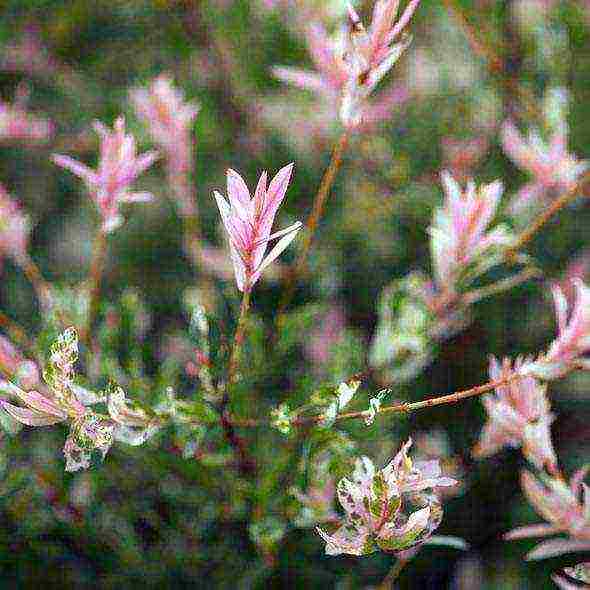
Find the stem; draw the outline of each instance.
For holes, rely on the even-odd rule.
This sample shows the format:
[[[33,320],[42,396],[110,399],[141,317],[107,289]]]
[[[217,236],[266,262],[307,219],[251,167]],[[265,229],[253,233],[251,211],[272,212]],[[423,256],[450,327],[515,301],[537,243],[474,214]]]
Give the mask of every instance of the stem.
[[[455,0],[441,0],[448,11],[455,19],[464,33],[473,52],[485,61],[487,66],[493,74],[501,74],[504,68],[503,61],[479,36],[475,28],[469,21],[459,5]]]
[[[100,300],[101,283],[106,259],[107,245],[107,235],[100,229],[95,238],[92,255],[89,278],[90,283],[89,306],[87,322],[82,335],[83,340],[89,341],[92,328],[97,318]]]
[[[480,27],[475,27],[467,18],[457,0],[441,0],[448,11],[455,19],[460,27],[463,31],[474,54],[475,54],[483,60],[491,75],[510,93],[518,97],[520,103],[530,117],[537,120],[541,118],[537,108],[529,95],[517,81],[506,75],[506,67],[503,59],[495,53],[490,44],[482,39]]]
[[[228,380],[220,407],[221,425],[227,440],[236,453],[238,460],[238,469],[243,476],[247,476],[253,474],[256,468],[255,462],[249,455],[245,442],[236,432],[234,427],[234,423],[229,412],[230,394],[230,389],[237,379],[242,345],[246,334],[247,322],[247,316],[250,305],[250,292],[249,287],[247,284],[243,293],[239,319],[234,338],[234,342],[229,362],[228,371]]]
[[[68,322],[59,306],[54,306],[54,300],[51,286],[43,277],[39,268],[29,255],[26,254],[16,260],[31,284],[39,301],[40,307],[43,313],[55,312],[55,316],[63,326],[67,326]],[[32,342],[28,347],[32,349]]]
[[[583,188],[586,183],[590,181],[590,172],[587,172],[578,182],[554,201],[537,219],[533,221],[529,227],[522,232],[515,243],[506,252],[506,259],[513,258],[517,252],[533,238],[552,218],[557,213],[574,199]]]
[[[403,403],[381,408],[376,413],[380,415],[402,413],[408,413],[427,408],[446,404],[457,403],[465,399],[478,396],[488,392],[496,388],[507,384],[522,376],[516,374],[506,379],[490,382],[465,390],[446,395],[433,397],[422,401],[411,403]],[[367,411],[359,411],[340,414],[336,417],[336,421],[363,418],[367,417]],[[303,418],[294,422],[298,425],[311,422],[315,423],[320,422],[324,419],[323,415],[307,418]]]
[[[514,275],[498,281],[490,285],[477,289],[471,291],[463,296],[462,301],[463,304],[469,306],[483,299],[502,293],[527,281],[532,278],[539,277],[542,275],[542,271],[535,267],[527,268]]]
[[[23,256],[18,258],[18,263],[22,269],[25,275],[33,287],[42,309],[46,309],[50,306],[52,301],[51,288],[42,275],[39,268],[28,254],[24,254]]]
[[[192,164],[194,151],[190,136],[188,135],[181,140],[185,147],[179,150],[184,154],[179,164],[173,159],[178,156],[169,153],[167,171],[168,183],[175,198],[174,202],[182,222],[184,238],[184,245],[187,255],[195,266],[202,270],[202,260],[201,237],[199,223],[199,215],[194,185],[190,182],[193,176],[193,168]]]
[[[383,407],[377,410],[376,414],[380,415],[391,414],[406,414],[423,409],[441,405],[456,403],[469,398],[479,396],[523,377],[518,374],[514,374],[509,377],[496,381],[491,381],[481,385],[465,390],[458,391],[451,394],[436,396],[418,402],[397,404]],[[299,418],[292,421],[291,425],[296,427],[321,423],[325,418],[324,414],[311,416]],[[236,426],[254,428],[254,427],[269,426],[269,422],[253,419],[240,420],[238,419],[232,419],[232,424]],[[369,412],[365,410],[339,414],[334,421],[339,421],[362,418],[366,418]]]
[[[347,148],[350,136],[349,131],[345,130],[337,141],[334,147],[330,163],[325,172],[314,200],[312,211],[306,223],[307,231],[305,234],[301,252],[293,266],[288,273],[285,293],[279,306],[277,317],[280,317],[290,302],[294,294],[298,276],[304,271],[307,261],[307,259],[317,227],[323,213],[324,207],[332,187],[342,163],[343,156]]]
[[[193,264],[198,267],[199,271],[205,272],[203,261],[201,243],[201,238],[199,228],[199,219],[196,211],[190,215],[183,215],[182,219],[184,238],[186,251]]]
[[[230,358],[228,372],[228,385],[235,383],[239,366],[242,345],[245,337],[247,325],[247,316],[250,305],[250,291],[247,285],[243,293],[238,322],[234,338],[234,342]]]
[[[408,563],[413,559],[414,555],[410,557],[404,558],[399,556],[396,561],[386,576],[381,583],[377,588],[377,590],[390,590],[393,588],[393,584],[398,578]]]
[[[28,337],[25,330],[20,325],[5,314],[0,311],[0,327],[5,328],[11,339],[22,347],[30,350],[33,349],[33,342]]]
[[[256,463],[249,455],[245,441],[236,433],[234,425],[227,410],[223,409],[221,413],[221,425],[223,429],[225,437],[230,445],[234,450],[238,459],[238,470],[242,476],[248,476],[254,474],[256,469]]]

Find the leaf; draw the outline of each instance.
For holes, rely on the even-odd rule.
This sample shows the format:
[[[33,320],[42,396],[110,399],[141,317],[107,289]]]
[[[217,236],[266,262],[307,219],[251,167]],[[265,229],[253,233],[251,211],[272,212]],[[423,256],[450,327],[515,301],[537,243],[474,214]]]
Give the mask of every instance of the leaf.
[[[369,409],[365,413],[365,419],[364,421],[366,426],[369,426],[373,424],[378,413],[379,413],[383,400],[391,393],[391,389],[383,389],[374,397],[369,399]]]
[[[571,539],[558,538],[542,542],[526,555],[526,560],[531,561],[545,559],[572,552],[585,551],[590,550],[590,541],[586,540],[586,541]]]
[[[273,516],[269,516],[251,523],[249,527],[250,536],[256,545],[260,547],[267,553],[272,552],[285,535],[287,530],[287,526],[286,522]]]
[[[378,535],[376,541],[381,549],[389,551],[398,551],[410,548],[423,540],[430,531],[429,523],[431,516],[431,507],[426,507],[410,514],[407,523],[401,527],[397,528],[391,525],[385,525],[382,530],[382,534]]]
[[[280,405],[270,411],[271,426],[277,430],[283,435],[287,435],[291,433],[292,429],[291,421],[292,421],[291,411],[289,405],[285,403],[281,403]]]
[[[159,428],[159,425],[149,425],[144,428],[132,428],[128,426],[121,425],[117,425],[114,430],[113,433],[114,440],[133,446],[140,446],[146,442],[151,436],[156,433]]]
[[[357,380],[351,380],[349,383],[343,382],[338,386],[336,393],[336,400],[331,403],[326,409],[323,414],[322,424],[327,427],[332,426],[338,415],[346,406],[349,403],[360,386],[361,382]]]
[[[155,413],[149,408],[144,408],[137,402],[128,400],[122,388],[112,384],[106,392],[107,400],[107,406],[109,414],[114,421],[123,426],[132,427],[144,428],[154,424],[157,420]]]
[[[450,536],[438,535],[434,535],[424,541],[424,545],[430,545],[447,547],[452,548],[463,551],[467,551],[469,548],[469,544],[465,540],[458,537]]]
[[[279,257],[282,252],[286,249],[295,238],[300,230],[304,225],[298,222],[289,228],[290,233],[282,237],[274,246],[253,274],[251,280],[253,283],[257,281],[262,272],[275,260]]]

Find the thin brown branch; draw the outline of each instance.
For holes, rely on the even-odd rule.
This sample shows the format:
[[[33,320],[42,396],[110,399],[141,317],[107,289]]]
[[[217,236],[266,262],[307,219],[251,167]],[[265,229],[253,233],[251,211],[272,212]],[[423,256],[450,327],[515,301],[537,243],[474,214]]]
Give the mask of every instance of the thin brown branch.
[[[408,564],[413,559],[415,555],[410,555],[412,556],[406,558],[402,557],[398,557],[396,561],[386,576],[378,587],[378,590],[392,590],[393,586],[393,583],[397,580],[404,569]]]
[[[52,301],[51,288],[42,275],[41,271],[37,265],[28,254],[26,254],[19,258],[18,262],[28,280],[31,284],[39,301],[41,308],[45,310],[50,306]]]
[[[491,75],[510,93],[517,97],[520,105],[524,108],[528,116],[536,120],[541,118],[539,111],[530,96],[518,81],[507,75],[505,60],[498,55],[487,41],[483,39],[480,28],[473,25],[467,17],[457,0],[441,0],[443,4],[462,30],[474,54],[481,58]]]
[[[220,409],[221,425],[226,439],[237,455],[239,472],[245,476],[250,475],[255,472],[256,467],[255,462],[249,455],[245,441],[239,436],[235,430],[235,424],[232,419],[229,411],[230,397],[230,390],[233,384],[237,381],[242,347],[245,338],[247,326],[247,317],[250,305],[250,291],[247,287],[243,293],[239,317],[228,367],[228,377],[226,386]]]
[[[506,257],[508,259],[513,258],[555,215],[575,198],[576,198],[590,180],[590,172],[587,172],[577,183],[559,197],[543,212],[531,223],[529,227],[522,232],[514,244],[507,250]]]
[[[221,416],[220,420],[224,435],[229,444],[234,450],[236,454],[238,462],[238,468],[241,475],[246,476],[252,475],[256,470],[256,463],[249,453],[245,442],[237,433],[235,429],[235,425],[226,409],[221,411]]]
[[[4,328],[12,340],[23,348],[32,349],[34,343],[30,340],[25,331],[19,324],[4,313],[0,311],[0,327]]]
[[[423,409],[441,405],[457,403],[465,399],[478,396],[511,382],[520,377],[519,375],[512,375],[511,377],[503,380],[490,382],[465,390],[446,395],[432,397],[422,401],[410,403],[403,403],[384,407],[379,409],[376,413],[380,415],[402,413],[406,414]],[[364,418],[367,418],[367,411],[358,411],[354,412],[342,413],[336,417],[336,421]],[[296,425],[311,423],[318,423],[324,420],[324,416],[321,415],[308,418],[305,418],[295,421]]]
[[[107,250],[107,235],[101,230],[99,230],[94,241],[89,277],[90,288],[89,297],[89,305],[87,321],[81,335],[82,340],[89,342],[91,331],[98,315],[100,300],[101,285]]]
[[[186,145],[186,149],[180,149],[180,154],[167,154],[167,182],[174,196],[173,201],[182,222],[185,252],[191,261],[201,272],[205,271],[202,256],[200,221],[195,184],[192,182],[194,174],[194,152],[195,144],[191,133],[181,139]]]
[[[231,385],[236,381],[240,360],[243,342],[246,334],[247,324],[247,317],[250,306],[250,290],[246,289],[243,293],[238,322],[234,338],[234,341],[229,363],[228,374],[228,383]]]
[[[503,73],[504,67],[503,61],[481,37],[479,33],[467,18],[457,0],[441,0],[448,11],[459,25],[463,31],[472,50],[476,55],[485,61],[487,66],[491,72],[497,75]]]
[[[288,273],[284,295],[279,306],[277,317],[280,317],[289,304],[294,294],[299,275],[304,272],[312,242],[332,187],[342,163],[344,154],[348,146],[350,135],[348,131],[344,131],[335,144],[330,163],[325,172],[314,200],[312,211],[307,221],[305,234],[301,251],[295,263]]]
[[[486,298],[502,293],[527,281],[530,279],[542,276],[542,271],[535,267],[526,268],[514,275],[503,279],[481,288],[473,290],[466,294],[462,298],[462,304],[469,306]]]
[[[195,210],[194,214],[186,215],[182,215],[182,221],[185,247],[186,253],[193,264],[198,267],[199,272],[205,273],[206,269],[203,264],[202,250],[201,245],[201,236],[199,226],[199,217]]]
[[[397,414],[406,414],[423,409],[441,405],[457,403],[466,399],[479,396],[512,382],[523,377],[518,374],[514,374],[509,377],[501,380],[488,382],[484,384],[465,390],[458,391],[451,394],[434,396],[422,401],[410,403],[402,403],[383,407],[376,411],[376,415]],[[266,427],[270,425],[267,420],[245,419],[232,418],[231,421],[234,426],[247,428]],[[292,421],[291,425],[296,427],[322,423],[327,417],[323,414],[298,418]],[[336,422],[355,419],[366,419],[369,413],[365,410],[339,414],[335,419]]]

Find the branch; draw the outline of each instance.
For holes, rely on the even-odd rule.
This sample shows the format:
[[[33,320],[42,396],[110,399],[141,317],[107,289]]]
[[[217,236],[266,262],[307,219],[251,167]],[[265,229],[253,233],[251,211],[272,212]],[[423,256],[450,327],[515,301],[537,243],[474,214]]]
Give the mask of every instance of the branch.
[[[3,312],[0,311],[0,327],[5,328],[11,339],[22,347],[31,350],[34,348],[34,344],[30,338],[28,337],[26,332],[16,321],[12,319]]]
[[[485,40],[481,36],[481,28],[473,25],[467,18],[457,0],[441,0],[448,11],[463,31],[474,54],[482,59],[491,75],[510,93],[516,95],[527,113],[531,118],[539,120],[541,116],[536,106],[528,94],[517,81],[506,75],[506,69],[504,61]]]
[[[350,137],[349,131],[344,131],[336,143],[334,147],[330,163],[325,172],[314,200],[312,211],[306,223],[307,231],[305,234],[301,252],[293,266],[288,273],[286,286],[284,295],[279,306],[277,317],[280,317],[290,302],[294,294],[298,277],[305,269],[310,248],[319,222],[323,213],[324,207],[332,187],[342,163],[343,156],[347,148]]]
[[[399,556],[394,564],[386,576],[382,581],[377,588],[377,590],[391,590],[393,587],[393,583],[397,580],[404,569],[415,556],[419,550],[419,548],[414,550],[416,553],[409,549],[409,555],[405,556],[403,554]]]
[[[524,377],[516,373],[509,377],[498,381],[493,381],[465,390],[458,391],[451,394],[434,396],[422,401],[410,403],[402,403],[383,407],[376,411],[376,415],[395,414],[406,414],[423,409],[441,405],[457,403],[468,398],[476,397],[508,384]],[[269,427],[272,425],[266,420],[246,419],[235,419],[231,419],[233,426],[246,428]],[[326,417],[323,413],[312,416],[298,418],[290,422],[291,426],[299,427],[309,425],[318,424],[324,421]],[[360,418],[365,419],[370,413],[366,410],[339,414],[335,419],[335,422]]]
[[[242,345],[245,337],[247,324],[247,316],[250,305],[250,291],[248,285],[243,293],[238,324],[236,329],[232,351],[230,358],[228,372],[228,384],[231,385],[236,381],[239,365]]]
[[[52,300],[51,288],[47,282],[43,277],[41,272],[38,266],[28,254],[24,254],[26,255],[19,257],[17,261],[32,286],[39,301],[41,309],[45,311],[51,306]]]
[[[238,467],[241,474],[245,476],[253,474],[256,468],[254,460],[250,457],[245,443],[241,437],[236,433],[229,411],[230,395],[230,389],[237,379],[242,345],[245,337],[247,324],[247,316],[250,305],[250,294],[249,285],[246,285],[242,298],[241,308],[228,367],[228,378],[220,408],[220,415],[221,425],[225,436],[228,442],[235,452],[238,458]]]
[[[507,250],[506,255],[507,259],[514,257],[518,251],[532,239],[552,218],[555,215],[575,198],[583,189],[586,183],[590,182],[590,172],[585,173],[578,182],[554,201],[537,219],[533,221],[529,227],[523,231],[517,239],[516,243]]]
[[[99,229],[94,242],[89,278],[90,283],[89,306],[87,321],[80,338],[88,343],[90,340],[91,331],[98,315],[100,299],[101,282],[106,258],[107,244],[107,236],[103,230]]]
[[[531,279],[541,277],[543,273],[539,268],[534,267],[526,268],[514,275],[500,280],[496,282],[481,288],[473,290],[465,294],[462,298],[462,303],[468,306],[472,305],[486,298],[502,293]]]

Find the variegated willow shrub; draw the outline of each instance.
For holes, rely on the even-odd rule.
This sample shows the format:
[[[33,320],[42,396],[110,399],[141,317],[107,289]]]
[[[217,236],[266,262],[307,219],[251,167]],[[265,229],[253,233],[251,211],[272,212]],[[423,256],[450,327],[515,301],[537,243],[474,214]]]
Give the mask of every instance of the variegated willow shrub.
[[[188,531],[181,521],[172,528],[183,540],[193,534],[201,545],[211,521],[243,522],[265,569],[273,568],[282,543],[295,528],[324,543],[326,554],[360,557],[379,553],[396,557],[386,581],[393,581],[409,561],[430,544],[465,552],[470,540],[440,532],[445,506],[469,489],[471,459],[459,461],[443,429],[415,430],[411,436],[393,438],[390,423],[405,421],[412,431],[415,412],[480,397],[486,420],[468,455],[481,461],[509,447],[520,450],[528,466],[521,474],[522,492],[542,522],[514,529],[505,538],[546,537],[527,554],[530,560],[590,550],[590,498],[583,467],[568,477],[562,469],[552,431],[554,384],[590,369],[590,288],[582,281],[584,267],[574,266],[568,281],[552,286],[557,328],[555,337],[541,350],[502,360],[490,356],[488,377],[472,388],[410,402],[407,389],[441,360],[448,343],[477,322],[482,303],[543,276],[543,268],[525,249],[551,218],[583,192],[588,162],[577,157],[568,147],[567,90],[558,84],[547,87],[534,128],[524,137],[514,116],[466,141],[448,138],[444,144],[446,168],[438,174],[443,203],[432,208],[431,226],[423,228],[423,245],[430,253],[430,269],[413,268],[384,287],[376,304],[377,322],[368,340],[350,326],[333,293],[339,288],[317,242],[342,161],[364,145],[408,101],[411,89],[390,72],[411,44],[412,19],[421,11],[420,0],[376,0],[368,27],[352,4],[319,8],[312,3],[266,2],[256,10],[276,11],[306,41],[315,70],[279,65],[271,71],[278,79],[315,96],[304,114],[297,112],[297,95],[285,94],[283,114],[293,122],[292,135],[311,143],[336,137],[333,154],[309,213],[297,202],[297,167],[291,162],[251,184],[237,171],[227,168],[225,189],[206,196],[196,168],[194,125],[206,108],[187,99],[168,73],[130,91],[128,102],[156,149],[143,151],[121,115],[109,126],[95,121],[100,153],[94,167],[67,154],[67,141],[50,158],[91,201],[98,213],[87,280],[78,285],[47,281],[31,255],[31,216],[0,186],[0,253],[24,273],[34,289],[40,312],[39,324],[30,331],[0,313],[4,335],[0,338],[1,420],[5,431],[24,445],[35,439],[28,427],[65,431],[62,458],[56,449],[46,450],[46,459],[70,472],[103,469],[108,480],[113,448],[142,447],[127,457],[149,470],[170,455],[195,466],[189,483],[176,478],[162,493],[191,498],[195,511]],[[173,329],[155,330],[145,296],[131,287],[114,296],[104,283],[113,236],[126,232],[126,218],[160,198],[142,188],[144,177],[161,168],[166,191],[181,223],[184,253],[198,274],[178,300],[181,306]],[[56,130],[50,121],[32,114],[21,97],[0,110],[0,133],[5,142],[23,141],[26,147],[49,141]],[[474,182],[471,174],[495,137],[508,159],[528,177],[511,196],[502,179]],[[21,46],[10,47],[3,67],[39,75],[62,70],[29,35]],[[85,518],[78,496],[54,493],[59,486],[38,474],[38,487],[58,517],[70,523]],[[568,589],[590,580],[590,565],[580,562],[553,576],[556,585]],[[225,247],[214,247],[204,213],[215,204],[225,235]],[[114,513],[96,526],[114,537],[133,538]],[[263,282],[282,284],[282,296],[270,304],[257,302]],[[317,296],[313,302],[295,306],[301,286],[312,283]],[[275,229],[282,204],[299,213]],[[270,103],[256,108],[256,116],[272,121]],[[137,472],[117,475],[123,490]],[[138,552],[111,541],[132,561]],[[463,428],[459,411],[449,428]],[[411,67],[418,77],[420,64],[414,56]],[[379,225],[368,233],[378,241]],[[5,482],[6,497],[16,487]]]

